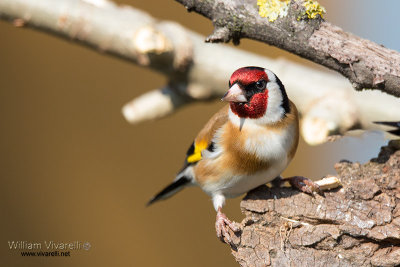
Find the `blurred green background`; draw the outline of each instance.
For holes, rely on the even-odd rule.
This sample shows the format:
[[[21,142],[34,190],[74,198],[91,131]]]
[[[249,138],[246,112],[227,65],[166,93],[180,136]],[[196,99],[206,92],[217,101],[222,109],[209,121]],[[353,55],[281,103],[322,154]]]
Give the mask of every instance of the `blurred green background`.
[[[120,111],[123,104],[146,91],[163,86],[166,78],[154,72],[97,52],[65,40],[26,28],[15,28],[9,22],[0,21],[0,177],[1,181],[0,192],[0,266],[231,266],[235,264],[229,248],[218,241],[214,231],[215,212],[209,197],[197,188],[189,188],[169,200],[146,208],[145,203],[150,197],[173,179],[183,160],[187,147],[208,118],[223,105],[220,101],[193,104],[164,119],[135,126],[129,125],[123,118]],[[379,145],[384,142],[380,134],[375,133],[359,138],[344,138],[338,142],[310,148],[301,141],[297,156],[284,175],[303,175],[314,179],[333,172],[333,163],[343,158],[364,161],[377,154]],[[380,43],[385,42],[377,35],[372,35],[361,26],[380,20],[386,23],[386,19],[371,19],[365,5],[375,1],[319,1],[328,8],[328,20]],[[189,28],[206,35],[213,30],[210,21],[194,13],[187,13],[185,8],[173,1],[159,1],[155,5],[154,1],[117,1],[145,10],[157,18],[174,20]],[[73,251],[71,257],[21,257],[18,250],[10,250],[8,244],[11,240],[37,242],[48,240],[68,242],[75,241],[89,241],[93,247],[88,251]],[[283,56],[311,66],[316,66],[272,47],[244,39],[239,48],[271,57]],[[242,219],[239,206],[240,198],[228,201],[225,210],[228,216],[237,221]],[[382,28],[374,30],[380,34]]]

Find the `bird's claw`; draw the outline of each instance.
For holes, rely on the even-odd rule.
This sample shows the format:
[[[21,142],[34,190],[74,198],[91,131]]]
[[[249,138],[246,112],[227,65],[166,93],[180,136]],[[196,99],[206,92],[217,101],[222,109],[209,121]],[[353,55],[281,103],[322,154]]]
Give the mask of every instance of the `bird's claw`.
[[[298,189],[303,192],[310,194],[313,194],[314,192],[318,193],[322,193],[321,192],[319,185],[315,183],[311,180],[305,177],[299,176],[295,176],[288,179],[291,186]]]
[[[238,232],[239,228],[235,225],[235,223],[231,221],[227,218],[225,214],[220,211],[218,211],[216,218],[216,222],[215,224],[217,236],[221,241],[229,244],[233,244],[232,239],[229,229],[233,231],[234,232]]]

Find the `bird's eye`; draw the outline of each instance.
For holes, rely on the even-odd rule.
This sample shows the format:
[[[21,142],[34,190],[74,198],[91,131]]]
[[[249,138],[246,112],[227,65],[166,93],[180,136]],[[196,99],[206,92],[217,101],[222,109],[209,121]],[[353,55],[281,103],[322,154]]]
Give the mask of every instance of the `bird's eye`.
[[[257,81],[255,85],[258,90],[264,90],[266,86],[266,84],[265,80],[261,80]]]

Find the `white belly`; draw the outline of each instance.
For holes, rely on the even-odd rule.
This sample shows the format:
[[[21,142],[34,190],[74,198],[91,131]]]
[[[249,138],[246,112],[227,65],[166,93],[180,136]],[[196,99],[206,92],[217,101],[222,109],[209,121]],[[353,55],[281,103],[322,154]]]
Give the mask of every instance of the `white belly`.
[[[218,181],[214,181],[210,183],[206,183],[202,188],[206,193],[212,196],[221,194],[228,198],[236,197],[245,193],[259,186],[267,183],[271,181],[282,173],[285,169],[289,163],[286,153],[285,154],[273,161],[271,166],[267,169],[256,173],[251,175],[241,175],[233,173],[228,173],[225,177],[221,177]]]
[[[287,159],[283,159],[279,162],[278,162],[273,166],[267,170],[259,172],[253,175],[245,176],[239,175],[241,176],[233,176],[228,182],[223,185],[220,191],[223,195],[229,198],[236,197],[249,191],[259,186],[267,183],[271,181],[282,173],[288,164]]]

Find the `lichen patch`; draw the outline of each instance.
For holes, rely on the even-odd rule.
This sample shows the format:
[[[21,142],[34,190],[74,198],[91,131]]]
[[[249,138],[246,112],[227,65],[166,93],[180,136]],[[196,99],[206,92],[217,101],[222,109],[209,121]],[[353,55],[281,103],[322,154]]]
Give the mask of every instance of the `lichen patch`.
[[[304,1],[303,5],[305,8],[305,14],[308,18],[309,19],[314,19],[318,17],[319,15],[322,19],[324,14],[326,13],[326,9],[320,5],[317,1],[307,0],[308,1]]]
[[[257,4],[259,7],[259,16],[267,18],[271,22],[275,21],[278,17],[283,17],[287,16],[288,12],[288,8],[290,1],[291,0],[257,0]]]

